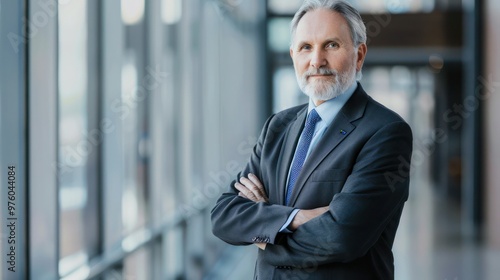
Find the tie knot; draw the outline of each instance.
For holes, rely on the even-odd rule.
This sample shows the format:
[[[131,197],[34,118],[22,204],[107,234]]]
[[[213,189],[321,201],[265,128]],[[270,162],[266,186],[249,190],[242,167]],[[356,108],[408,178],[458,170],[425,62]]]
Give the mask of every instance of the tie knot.
[[[315,109],[312,109],[307,118],[306,125],[315,125],[319,120],[320,122],[321,118],[318,113],[317,113]]]

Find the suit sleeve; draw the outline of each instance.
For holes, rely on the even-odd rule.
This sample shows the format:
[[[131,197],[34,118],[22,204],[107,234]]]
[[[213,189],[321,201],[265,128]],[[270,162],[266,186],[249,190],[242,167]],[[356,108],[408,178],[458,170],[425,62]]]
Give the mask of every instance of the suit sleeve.
[[[268,245],[265,250],[264,261],[272,265],[282,265],[298,267],[307,267],[335,262],[348,262],[363,256],[377,241],[391,220],[395,218],[399,219],[403,205],[408,196],[409,180],[409,171],[412,148],[412,135],[411,130],[407,124],[401,121],[388,124],[381,128],[368,140],[360,151],[352,172],[347,179],[341,192],[335,195],[329,205],[329,211],[320,216],[313,219],[299,227],[293,234],[287,235],[283,245]]]
[[[216,203],[211,212],[212,230],[214,235],[226,242],[235,245],[246,245],[254,243],[274,243],[281,227],[287,221],[288,217],[292,212],[294,208],[281,205],[260,202],[256,203],[248,199],[238,196],[238,190],[234,188],[234,183],[242,176],[248,176],[249,172],[255,174],[261,179],[260,165],[261,153],[266,142],[266,137],[274,138],[272,133],[278,133],[269,128],[273,115],[266,122],[257,143],[254,147],[249,160],[243,171],[238,174],[237,179],[233,180],[230,185],[227,192],[223,193]],[[273,186],[269,186],[264,182],[267,194]]]

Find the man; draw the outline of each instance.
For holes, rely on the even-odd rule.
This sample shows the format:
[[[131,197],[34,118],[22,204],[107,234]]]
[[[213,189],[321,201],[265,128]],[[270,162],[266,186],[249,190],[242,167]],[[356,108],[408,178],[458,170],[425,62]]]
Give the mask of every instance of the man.
[[[292,21],[292,38],[290,51],[301,90],[310,98],[309,103],[279,112],[268,119],[246,167],[217,202],[212,211],[213,233],[226,242],[236,245],[255,244],[260,248],[255,269],[255,279],[394,279],[392,246],[404,203],[408,196],[410,162],[412,147],[412,135],[408,124],[396,114],[370,98],[356,80],[360,78],[362,66],[367,52],[365,27],[358,12],[344,1],[306,0]]]

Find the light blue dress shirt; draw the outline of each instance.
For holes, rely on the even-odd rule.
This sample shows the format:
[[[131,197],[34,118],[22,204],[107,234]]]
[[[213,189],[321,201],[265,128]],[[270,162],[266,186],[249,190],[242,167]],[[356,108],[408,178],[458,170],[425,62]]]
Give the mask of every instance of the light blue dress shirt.
[[[309,112],[314,108],[321,118],[316,124],[312,140],[307,152],[306,159],[314,148],[315,148],[329,126],[345,104],[355,91],[357,87],[357,82],[354,82],[346,91],[346,92],[336,97],[326,101],[318,106],[316,106],[311,98],[309,100],[308,109],[308,113],[307,117],[309,116]],[[287,228],[290,224],[297,213],[300,209],[294,209],[285,223],[281,228],[279,232],[288,233],[292,233]],[[286,187],[288,184],[288,179],[290,175],[290,169],[287,178]],[[295,155],[294,157],[290,166],[292,166],[295,159]],[[302,136],[298,139],[301,140]]]

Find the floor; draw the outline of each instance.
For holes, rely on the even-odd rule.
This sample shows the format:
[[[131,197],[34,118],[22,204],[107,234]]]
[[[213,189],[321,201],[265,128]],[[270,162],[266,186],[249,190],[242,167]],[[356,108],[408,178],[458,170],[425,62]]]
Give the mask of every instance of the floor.
[[[417,181],[411,187],[410,199],[405,207],[393,249],[395,260],[395,279],[410,280],[430,279],[443,280],[495,280],[500,279],[500,249],[491,249],[474,240],[466,238],[461,234],[460,211],[457,205],[436,194],[435,188],[428,182]],[[429,176],[414,176],[418,178],[425,178]]]

